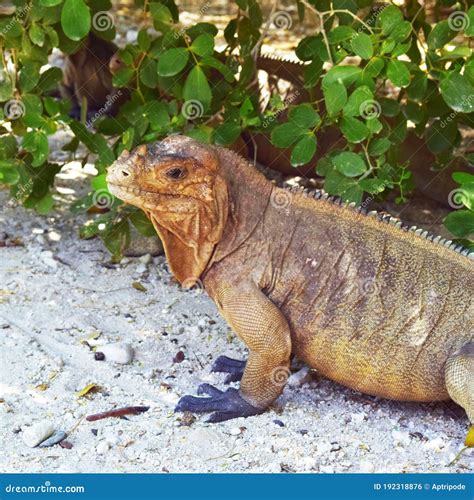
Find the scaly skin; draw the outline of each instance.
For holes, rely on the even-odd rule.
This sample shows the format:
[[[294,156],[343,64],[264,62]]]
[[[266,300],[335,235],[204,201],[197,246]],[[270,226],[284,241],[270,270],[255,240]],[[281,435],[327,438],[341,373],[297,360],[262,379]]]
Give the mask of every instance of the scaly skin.
[[[473,255],[445,242],[432,242],[429,237],[399,227],[397,220],[362,214],[360,210],[327,200],[325,196],[283,190],[274,186],[236,154],[226,149],[202,145],[184,136],[173,136],[161,142],[137,148],[131,155],[125,152],[108,172],[109,189],[118,197],[143,209],[151,219],[163,241],[172,272],[179,281],[188,286],[200,279],[224,317],[249,349],[249,356],[242,379],[239,394],[202,388],[209,398],[185,397],[178,406],[179,410],[214,411],[211,421],[260,413],[281,393],[288,375],[290,356],[294,354],[329,378],[360,391],[392,399],[430,401],[452,398],[465,408],[470,419],[474,419],[474,300],[471,292],[474,288]]]

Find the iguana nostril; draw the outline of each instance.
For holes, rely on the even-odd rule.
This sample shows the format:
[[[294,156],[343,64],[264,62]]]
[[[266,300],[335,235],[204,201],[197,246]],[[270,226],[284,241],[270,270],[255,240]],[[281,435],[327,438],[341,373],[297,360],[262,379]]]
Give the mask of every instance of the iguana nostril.
[[[124,169],[122,169],[121,172],[122,177],[128,177],[130,176],[130,172],[128,170]]]

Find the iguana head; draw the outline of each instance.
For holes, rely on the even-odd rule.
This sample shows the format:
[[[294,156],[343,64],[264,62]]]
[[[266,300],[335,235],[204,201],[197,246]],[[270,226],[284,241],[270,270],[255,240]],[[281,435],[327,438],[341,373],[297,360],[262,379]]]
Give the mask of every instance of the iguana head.
[[[119,198],[142,209],[150,219],[163,242],[167,258],[173,273],[180,282],[186,286],[192,286],[206,268],[215,246],[221,238],[228,212],[228,199],[226,183],[219,174],[219,159],[212,146],[203,145],[192,139],[184,136],[172,136],[162,141],[140,146],[130,153],[125,151],[109,169],[107,179],[110,191]]]

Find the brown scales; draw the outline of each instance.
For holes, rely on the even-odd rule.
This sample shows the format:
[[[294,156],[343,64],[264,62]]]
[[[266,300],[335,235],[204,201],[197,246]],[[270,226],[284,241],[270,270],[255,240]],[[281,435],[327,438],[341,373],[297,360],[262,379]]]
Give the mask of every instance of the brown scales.
[[[202,145],[187,137],[173,136],[163,141],[138,148],[131,154],[126,153],[108,170],[109,189],[121,199],[144,209],[163,241],[170,268],[180,282],[189,285],[200,280],[223,316],[250,350],[238,393],[234,388],[223,392],[209,385],[199,388],[208,398],[185,396],[177,406],[179,411],[212,412],[211,422],[260,413],[279,396],[284,387],[292,354],[333,380],[361,391],[393,399],[432,401],[451,398],[464,407],[470,419],[474,421],[474,304],[471,292],[474,288],[473,254],[421,229],[402,227],[401,222],[389,216],[370,213],[365,216],[361,209],[330,198],[326,193],[278,189],[235,153],[220,147]],[[236,375],[238,361],[218,358],[215,369]]]

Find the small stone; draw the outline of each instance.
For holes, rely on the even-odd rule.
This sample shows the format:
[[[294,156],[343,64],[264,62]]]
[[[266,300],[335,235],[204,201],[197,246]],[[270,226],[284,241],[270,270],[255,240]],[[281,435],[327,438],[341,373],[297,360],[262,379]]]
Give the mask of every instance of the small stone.
[[[404,446],[410,444],[410,439],[409,432],[401,431],[394,430],[393,432],[392,430],[392,436],[396,445],[399,445]]]
[[[62,448],[67,449],[71,449],[73,448],[73,444],[70,442],[66,440],[64,440],[59,443],[59,444]]]
[[[149,253],[142,256],[140,256],[138,260],[142,263],[146,265],[150,263],[152,259],[151,253],[150,255]]]
[[[105,355],[105,360],[111,362],[122,364],[126,364],[130,363],[133,359],[134,355],[134,350],[130,344],[126,343],[115,343],[113,344],[108,344],[100,347],[100,351]]]
[[[173,357],[173,362],[176,363],[180,363],[185,360],[185,355],[183,351],[178,351],[174,358]]]
[[[135,274],[140,274],[138,275],[144,274],[147,270],[147,266],[145,264],[141,263],[136,267],[135,272]]]
[[[103,352],[100,352],[98,351],[94,353],[94,359],[98,361],[101,361],[105,360],[105,356]]]
[[[442,438],[439,437],[432,440],[428,441],[425,445],[427,448],[437,452],[440,452],[444,447],[445,449],[445,443]]]
[[[234,436],[240,435],[241,433],[241,429],[238,427],[234,427],[230,430],[230,434]]]
[[[54,428],[52,424],[48,422],[39,422],[31,426],[23,431],[23,440],[26,445],[32,448],[34,448],[47,439],[54,433]]]
[[[59,443],[64,440],[67,436],[67,434],[63,431],[56,431],[47,439],[39,444],[39,447],[49,447]]]
[[[110,447],[109,443],[107,441],[103,441],[99,443],[96,448],[96,452],[100,455],[104,455],[105,454],[109,451]]]
[[[192,413],[188,411],[184,411],[179,421],[179,426],[182,427],[189,427],[196,419],[196,418],[193,413]]]
[[[98,429],[94,428],[92,428],[91,431],[94,436],[97,436],[98,434]]]
[[[312,378],[311,375],[311,371],[309,367],[305,367],[298,371],[299,372],[294,373],[289,377],[287,382],[290,387],[300,387],[305,384],[310,382]]]
[[[274,421],[273,419],[273,423],[280,427],[284,427],[285,425],[281,420],[275,419]]]

